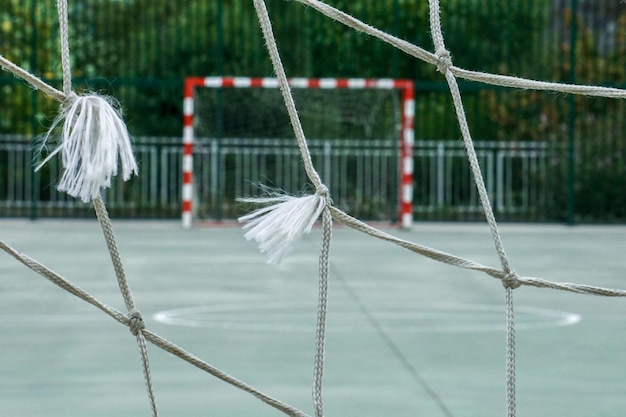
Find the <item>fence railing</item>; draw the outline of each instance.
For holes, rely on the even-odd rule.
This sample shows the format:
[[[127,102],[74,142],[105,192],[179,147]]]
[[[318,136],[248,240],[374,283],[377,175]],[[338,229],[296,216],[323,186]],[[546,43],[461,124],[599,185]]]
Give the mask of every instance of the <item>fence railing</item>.
[[[476,152],[480,161],[485,184],[495,212],[506,216],[521,215],[532,216],[543,209],[547,202],[551,191],[546,185],[546,179],[551,175],[549,162],[563,155],[547,142],[475,142]],[[467,154],[463,144],[457,141],[419,141],[416,145],[414,153],[415,163],[415,212],[420,213],[433,213],[447,218],[453,213],[482,213],[481,205],[467,161]]]
[[[289,139],[200,139],[195,147],[196,203],[196,217],[216,219],[237,217],[245,207],[235,202],[236,197],[256,195],[261,192],[260,186],[276,187],[290,193],[304,192],[307,182],[297,149]],[[335,204],[361,218],[392,220],[397,217],[398,183],[398,145],[389,141],[310,140],[310,149],[314,162],[324,181],[329,186]],[[475,146],[496,214],[504,218],[524,216],[532,221],[536,213],[543,212],[552,195],[545,179],[550,177],[551,161],[563,156],[546,143],[528,142],[477,142]],[[116,180],[104,195],[112,215],[125,217],[174,218],[180,215],[182,155],[181,138],[140,137],[135,139],[135,152],[140,168],[139,175],[126,183]],[[463,144],[457,141],[418,141],[415,145],[414,207],[416,218],[458,219],[479,217],[481,213],[480,202],[471,177]],[[54,158],[38,173],[33,172],[33,151],[30,142],[24,136],[5,136],[0,138],[0,216],[78,216],[89,215],[91,207],[56,190],[55,185],[62,172],[61,162]]]
[[[151,0],[70,2],[70,36],[73,86],[79,94],[85,89],[113,96],[122,103],[129,131],[142,136],[178,136],[181,130],[183,79],[191,75],[253,77],[270,76],[272,69],[252,5],[248,0],[184,1]],[[577,99],[545,93],[488,87],[477,83],[459,83],[473,137],[497,141],[498,145],[476,142],[494,208],[500,219],[581,222],[626,222],[626,138],[626,105],[623,100]],[[507,2],[499,0],[441,1],[446,44],[457,66],[472,70],[561,82],[625,87],[626,77],[625,3],[617,0],[530,0]],[[267,0],[277,39],[290,76],[309,77],[413,78],[415,85],[415,219],[473,219],[481,216],[461,146],[446,139],[459,137],[450,96],[441,74],[408,55],[342,27],[310,9],[279,0]],[[394,217],[396,175],[393,143],[384,149],[321,143],[315,150],[318,167],[330,173],[336,203],[367,216]],[[137,139],[137,152],[142,165],[140,176],[127,184],[116,184],[106,195],[113,213],[125,216],[178,217],[180,202],[180,151],[177,139]],[[54,190],[60,167],[53,162],[34,176],[30,166],[31,152],[26,140],[0,141],[0,215],[41,216],[82,215],[91,209]],[[3,2],[3,55],[59,88],[63,78],[58,63],[58,18],[55,8],[39,0]],[[256,157],[236,144],[208,143],[198,145],[198,154],[225,164],[222,170],[216,163],[203,165],[208,185],[202,184],[195,198],[209,201],[197,207],[201,216],[233,216],[237,206],[218,187],[233,195],[251,185],[234,179],[284,163],[292,157],[289,148],[258,147]],[[391,0],[331,1],[365,22],[431,51],[432,43],[425,28],[429,25],[425,2]],[[37,135],[58,110],[58,105],[8,73],[0,74],[0,133]],[[304,180],[277,173],[259,177],[280,186],[293,180],[299,188]],[[361,171],[363,186],[358,185],[358,162],[375,168]],[[387,203],[365,200],[365,192]],[[331,157],[324,157],[324,146],[331,147]],[[512,146],[509,141],[528,141]]]

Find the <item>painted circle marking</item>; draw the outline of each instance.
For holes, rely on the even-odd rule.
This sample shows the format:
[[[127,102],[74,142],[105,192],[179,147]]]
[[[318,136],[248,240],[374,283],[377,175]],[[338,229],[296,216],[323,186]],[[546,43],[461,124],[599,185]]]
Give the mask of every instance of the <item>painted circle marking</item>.
[[[505,329],[505,306],[474,304],[436,304],[411,309],[395,306],[390,306],[371,312],[371,319],[358,310],[353,310],[332,308],[328,315],[328,331],[353,332],[374,332],[376,325],[387,331],[398,332],[479,332],[500,331]],[[306,309],[301,303],[289,302],[274,302],[272,303],[234,303],[192,307],[157,312],[153,317],[155,321],[170,325],[199,328],[211,328],[247,331],[308,332],[315,328],[316,312],[312,309]],[[516,329],[531,329],[550,328],[577,324],[582,318],[578,314],[554,310],[530,307],[516,307]]]

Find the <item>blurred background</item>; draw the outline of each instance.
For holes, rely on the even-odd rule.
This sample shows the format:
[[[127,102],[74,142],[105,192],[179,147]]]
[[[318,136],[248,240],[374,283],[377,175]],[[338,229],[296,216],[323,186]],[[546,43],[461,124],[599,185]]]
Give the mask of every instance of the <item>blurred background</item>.
[[[126,184],[116,183],[105,195],[112,216],[140,218],[177,218],[180,214],[182,170],[182,111],[184,78],[194,76],[268,77],[273,75],[252,3],[247,0],[76,0],[70,2],[70,38],[74,88],[112,95],[121,102],[140,164],[140,175]],[[626,133],[624,101],[507,89],[460,81],[468,118],[497,218],[506,221],[585,223],[609,223],[626,221]],[[416,220],[481,220],[483,215],[469,172],[447,86],[437,70],[377,40],[351,30],[298,3],[281,0],[266,0],[287,74],[291,77],[340,77],[409,79],[415,83],[414,216]],[[549,81],[626,87],[626,3],[616,0],[441,0],[444,35],[456,67]],[[91,216],[90,208],[54,190],[61,162],[51,163],[35,174],[32,168],[38,138],[48,129],[58,111],[58,105],[7,72],[0,72],[0,216],[43,217]],[[307,186],[302,182],[284,186],[295,174],[284,167],[301,170],[293,138],[283,134],[262,145],[210,130],[197,139],[197,164],[216,162],[221,178],[211,195],[197,202],[205,218],[233,218],[242,210],[232,200],[237,193],[255,192],[235,185],[259,181],[297,193]],[[396,220],[399,136],[379,134],[345,138],[320,135],[318,147],[331,153],[343,179],[340,205],[362,219]],[[56,7],[53,1],[29,0],[0,0],[0,54],[59,88],[61,73]],[[374,26],[431,51],[426,0],[329,0],[325,1]],[[210,111],[227,120],[241,110],[226,105]],[[202,187],[204,175],[201,167],[195,177],[196,187]],[[370,103],[366,94],[359,101]]]

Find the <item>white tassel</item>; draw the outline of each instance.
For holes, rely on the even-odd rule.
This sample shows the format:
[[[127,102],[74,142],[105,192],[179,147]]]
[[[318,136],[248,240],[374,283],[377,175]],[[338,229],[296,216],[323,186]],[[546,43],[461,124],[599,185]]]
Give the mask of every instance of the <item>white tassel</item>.
[[[268,264],[278,264],[284,256],[291,252],[294,245],[302,234],[309,233],[325,207],[327,199],[325,195],[316,194],[300,197],[296,197],[285,195],[279,195],[270,197],[250,198],[238,199],[238,201],[259,204],[274,204],[255,211],[238,219],[240,223],[247,222],[243,227],[247,232],[244,236],[248,241],[253,240],[258,242],[260,250],[268,256]]]
[[[48,155],[46,159],[35,168],[38,170],[57,153],[61,152],[64,172],[57,188],[74,197],[78,197],[84,202],[89,202],[99,196],[102,187],[110,187],[112,177],[118,174],[118,161],[122,161],[122,179],[128,180],[133,173],[137,174],[138,168],[133,155],[129,134],[118,110],[114,108],[115,100],[92,94],[77,97],[61,112],[44,138],[44,144],[58,124],[63,122],[60,145]]]

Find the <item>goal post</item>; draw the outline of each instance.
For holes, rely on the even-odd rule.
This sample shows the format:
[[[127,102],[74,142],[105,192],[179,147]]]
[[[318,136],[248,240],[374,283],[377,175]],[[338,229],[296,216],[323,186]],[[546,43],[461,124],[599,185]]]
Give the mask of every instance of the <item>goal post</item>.
[[[291,78],[289,83],[293,93],[309,94],[303,98],[296,97],[296,103],[300,116],[306,119],[309,114],[315,120],[308,126],[304,125],[306,137],[312,141],[335,134],[339,144],[355,144],[358,152],[359,140],[369,140],[353,135],[370,136],[370,143],[381,143],[375,141],[381,134],[375,132],[378,127],[366,126],[361,129],[348,126],[355,119],[360,123],[385,124],[387,141],[394,155],[395,197],[397,201],[394,218],[404,228],[411,227],[413,215],[413,198],[414,86],[412,80],[348,78]],[[216,172],[223,169],[214,155],[211,161],[215,166],[201,170],[194,160],[198,155],[201,140],[214,140],[214,146],[225,143],[252,144],[257,147],[263,138],[292,138],[291,127],[283,119],[270,125],[270,119],[279,119],[283,116],[272,114],[285,111],[278,89],[279,85],[277,78],[225,77],[209,77],[191,77],[185,79],[183,113],[182,210],[182,223],[184,228],[190,228],[198,215],[198,196],[199,177],[210,171]],[[381,99],[368,95],[368,90],[372,95],[381,92],[393,96],[394,110],[380,109],[390,104],[380,104]],[[380,166],[368,167],[359,166],[359,175],[370,175],[369,171],[381,171]],[[350,94],[355,94],[356,102],[340,108],[338,102],[346,101]],[[265,118],[262,127],[253,127],[249,119]],[[219,107],[207,109],[203,102],[212,101],[219,102]],[[271,100],[261,95],[263,90],[274,90]],[[327,164],[323,171],[331,172],[339,163]],[[213,99],[202,98],[203,91],[213,91]],[[334,133],[321,133],[320,127],[334,125],[329,129]],[[231,96],[236,89],[239,93],[238,103],[234,103]],[[354,159],[341,161],[343,165],[357,164]],[[213,121],[213,113],[220,113],[220,122]],[[297,149],[295,141],[281,141]],[[267,178],[246,178],[250,182],[261,181]],[[357,114],[356,107],[363,107],[363,114]],[[335,152],[334,148],[323,151],[329,154]],[[219,181],[214,179],[212,184],[215,189]],[[206,155],[212,151],[205,149],[202,154]],[[271,186],[284,187],[279,182]],[[368,164],[359,159],[358,165]],[[356,172],[357,168],[353,167],[350,172]],[[339,152],[349,152],[342,148]],[[377,188],[376,183],[369,188]],[[398,116],[396,121],[391,114]],[[310,98],[314,92],[316,98]]]

